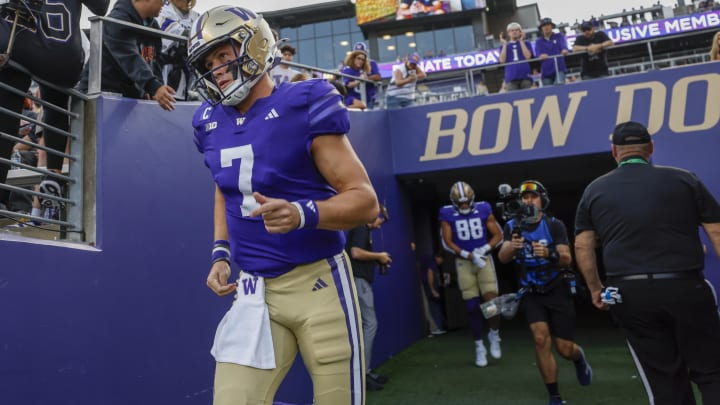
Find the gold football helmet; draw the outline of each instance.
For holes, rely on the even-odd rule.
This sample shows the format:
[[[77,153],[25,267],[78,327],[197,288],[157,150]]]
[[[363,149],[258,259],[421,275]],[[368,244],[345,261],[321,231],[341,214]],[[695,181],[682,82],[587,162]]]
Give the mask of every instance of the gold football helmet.
[[[242,7],[228,6],[218,6],[204,13],[194,24],[189,41],[188,56],[188,65],[198,75],[193,87],[211,104],[236,105],[246,98],[252,88],[259,79],[279,61],[279,53],[276,48],[275,39],[269,26],[262,16]],[[205,57],[217,47],[230,43],[236,57],[220,66],[210,69],[206,67]],[[235,80],[224,88],[220,88],[215,80],[214,73],[219,69],[229,69]]]
[[[450,192],[450,199],[453,205],[458,212],[463,215],[466,215],[472,212],[475,197],[474,190],[466,182],[458,181],[452,185]]]

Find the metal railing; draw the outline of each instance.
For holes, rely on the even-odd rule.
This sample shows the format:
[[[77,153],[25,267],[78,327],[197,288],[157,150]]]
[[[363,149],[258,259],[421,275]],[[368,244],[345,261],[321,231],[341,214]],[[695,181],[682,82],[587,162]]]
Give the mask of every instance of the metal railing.
[[[709,61],[709,52],[699,53],[697,49],[693,50],[677,50],[673,53],[664,52],[659,54],[654,51],[653,46],[659,43],[716,31],[715,28],[685,33],[618,44],[606,49],[609,57],[608,68],[610,76],[647,71],[678,65],[685,61],[689,63]],[[534,58],[522,61],[495,64],[458,69],[450,72],[440,72],[428,73],[428,78],[418,84],[424,84],[423,88],[427,89],[424,93],[418,91],[418,104],[449,101],[461,98],[478,95],[475,84],[477,77],[484,77],[486,72],[496,70],[501,71],[507,66],[518,64],[544,61],[544,59]],[[580,78],[580,67],[576,59],[588,52],[570,52],[567,56],[555,55],[551,58],[565,58],[567,67],[566,77],[572,79]],[[640,57],[636,56],[613,61],[612,56],[621,50],[634,47],[644,47],[645,51],[644,56]],[[446,86],[455,87],[462,87],[451,91],[434,91],[435,88],[441,88]],[[578,66],[573,67],[573,63]],[[541,81],[538,86],[542,86]]]
[[[0,164],[9,165],[9,176],[16,185],[0,183],[0,188],[22,195],[35,197],[45,200],[51,200],[66,207],[59,219],[45,218],[8,210],[0,210],[0,215],[18,220],[35,221],[46,224],[59,225],[60,239],[79,241],[83,239],[84,228],[83,223],[83,161],[82,156],[84,148],[84,106],[87,96],[75,90],[62,88],[33,76],[26,68],[11,60],[7,63],[10,68],[23,72],[37,82],[70,96],[70,108],[58,106],[0,82],[0,87],[6,91],[28,98],[48,109],[52,109],[65,115],[70,119],[70,132],[64,131],[40,121],[1,107],[0,113],[24,120],[43,128],[45,133],[50,130],[69,139],[70,153],[55,150],[39,144],[19,138],[16,134],[9,134],[0,131],[0,137],[32,147],[63,158],[69,161],[66,172],[58,173],[41,167],[37,167],[17,162],[4,158],[0,158]],[[49,177],[67,184],[68,197],[52,195],[20,187],[20,185],[38,184],[34,181],[44,177]],[[21,168],[28,174],[26,179],[11,174],[15,167]]]

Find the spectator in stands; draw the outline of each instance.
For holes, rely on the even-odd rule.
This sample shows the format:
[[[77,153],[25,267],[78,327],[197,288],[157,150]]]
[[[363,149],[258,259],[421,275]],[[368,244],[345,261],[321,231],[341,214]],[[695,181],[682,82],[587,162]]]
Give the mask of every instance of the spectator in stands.
[[[546,86],[565,83],[566,67],[564,56],[568,54],[568,48],[565,36],[560,33],[552,32],[556,25],[549,17],[542,19],[538,28],[542,35],[535,40],[535,51],[540,59],[544,59],[541,65],[541,77],[542,85]],[[562,57],[552,57],[557,55],[562,55]]]
[[[416,95],[415,88],[418,79],[425,78],[426,74],[420,65],[420,57],[418,53],[413,53],[401,64],[394,66],[393,70],[393,74],[386,92],[386,104],[387,108],[397,108],[410,106],[414,104]]]
[[[293,76],[290,80],[290,82],[295,82],[304,81],[310,79],[311,77],[305,73],[300,72]]]
[[[33,15],[34,19],[20,18],[15,32],[14,45],[8,59],[22,66],[34,76],[61,87],[74,87],[79,79],[83,64],[83,55],[79,22],[83,3],[94,14],[105,15],[110,0],[65,0],[62,5],[70,14],[62,33],[48,28],[46,15],[55,11],[55,3],[39,2],[38,8],[22,14],[26,16]],[[8,110],[18,114],[22,111],[24,99],[23,93],[30,87],[31,77],[3,63],[0,70],[0,82],[19,90],[19,95],[0,88],[0,106]],[[7,50],[16,10],[23,10],[27,4],[14,1],[2,5],[0,13],[0,49]],[[67,109],[69,103],[69,96],[48,86],[41,85],[40,89],[44,100]],[[69,131],[69,118],[64,114],[49,108],[44,117],[44,123],[64,131]],[[9,134],[17,134],[20,126],[20,118],[4,113],[0,113],[0,131]],[[65,151],[67,142],[66,137],[48,129],[47,146],[58,151]],[[2,138],[0,142],[0,158],[10,158],[15,142],[11,140]],[[48,169],[58,172],[62,169],[62,157],[52,156],[48,162]],[[0,188],[0,209],[7,208],[8,191]],[[8,166],[0,163],[0,183],[6,183]],[[62,35],[62,41],[58,40],[58,34]],[[43,191],[48,192],[47,186]],[[46,186],[51,184],[43,182]]]
[[[382,80],[377,62],[370,58],[367,45],[362,42],[357,42],[354,46],[354,51],[360,51],[365,53],[370,67],[370,71],[367,75],[367,79],[379,82]],[[378,86],[373,84],[366,83],[366,103],[369,109],[376,107],[376,97]]]
[[[720,61],[720,31],[714,35],[710,52],[710,61]]]
[[[276,85],[278,85],[283,82],[291,81],[293,77],[300,73],[299,71],[292,69],[288,64],[281,63],[270,70],[270,75]],[[280,49],[282,61],[293,62],[296,49],[292,46],[288,44],[284,44]]]
[[[504,63],[519,62],[533,58],[532,48],[530,42],[525,40],[525,33],[519,23],[515,22],[511,22],[507,27],[507,39],[503,33],[500,34],[501,47],[499,59],[500,63]],[[506,84],[506,90],[510,91],[522,89],[529,89],[532,85],[532,81],[530,77],[531,71],[529,63],[513,63],[505,66],[504,81]]]
[[[606,49],[614,45],[614,43],[603,31],[596,31],[592,23],[588,21],[584,21],[580,26],[582,34],[577,37],[573,49],[574,52],[586,52],[582,56],[581,78],[584,80],[599,78],[609,76]]]
[[[348,55],[345,61],[345,66],[340,73],[357,77],[363,79],[367,79],[371,69],[368,60],[367,54],[362,51],[355,50]],[[353,108],[365,109],[367,106],[362,100],[362,96],[360,92],[362,81],[351,79],[343,76],[342,80],[347,90],[347,95],[345,99],[345,103],[348,107]],[[365,92],[367,101],[367,91],[366,94]]]
[[[37,157],[37,153],[33,146],[18,141],[13,148],[13,155],[17,155],[20,156],[20,162],[32,166],[37,166],[38,161]],[[23,119],[20,122],[20,128],[17,137],[27,142],[39,143],[35,131],[35,124],[32,123]],[[32,119],[36,119],[36,114],[31,111],[24,113],[25,116]]]
[[[141,99],[151,99],[157,101],[161,108],[170,111],[174,110],[175,90],[162,82],[161,63],[158,57],[161,49],[161,38],[138,29],[118,24],[104,23],[102,41],[103,41],[101,83],[102,91],[120,93],[125,97]],[[164,0],[118,0],[109,14],[110,17],[143,27],[159,29],[159,25],[155,18],[159,16]],[[88,92],[89,68],[83,70],[83,77],[79,86],[81,91]]]
[[[190,70],[186,67],[187,41],[177,41],[170,39],[162,39],[162,53],[163,57],[162,74],[163,83],[175,89],[178,98],[188,99],[187,92],[191,77]],[[200,15],[191,9],[196,5],[196,0],[169,0],[162,8],[158,19],[160,27],[164,32],[188,38],[193,24]]]

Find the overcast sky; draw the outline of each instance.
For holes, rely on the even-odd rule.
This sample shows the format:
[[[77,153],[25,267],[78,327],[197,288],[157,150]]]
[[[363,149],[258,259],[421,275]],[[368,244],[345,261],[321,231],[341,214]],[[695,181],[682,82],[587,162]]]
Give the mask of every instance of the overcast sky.
[[[656,4],[658,0],[601,0],[587,1],[565,0],[516,0],[519,6],[535,3],[539,5],[541,18],[549,17],[558,23],[566,22],[572,24],[576,19],[580,21],[595,16],[613,14],[633,7],[637,9],[641,6],[648,7]],[[271,11],[302,6],[309,4],[325,2],[323,0],[246,0],[242,2],[242,6],[258,12]],[[195,10],[202,12],[219,5],[228,4],[237,4],[238,0],[198,0]],[[86,17],[90,15],[86,8],[82,23],[83,28],[90,27]],[[670,0],[661,0],[660,3],[666,6],[671,6],[677,2]]]

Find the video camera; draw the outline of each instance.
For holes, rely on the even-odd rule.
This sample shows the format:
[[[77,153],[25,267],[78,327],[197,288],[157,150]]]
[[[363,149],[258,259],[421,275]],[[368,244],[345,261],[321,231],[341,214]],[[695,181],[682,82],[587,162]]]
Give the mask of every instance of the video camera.
[[[523,203],[521,194],[519,189],[511,187],[509,184],[500,184],[498,187],[498,201],[496,204],[496,208],[500,214],[501,218],[506,221],[513,219],[515,225],[513,232],[521,230],[523,225],[527,224],[527,219],[537,217],[539,209],[534,205]]]

